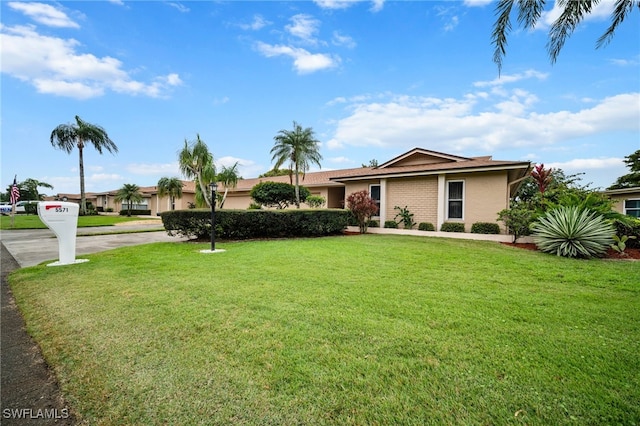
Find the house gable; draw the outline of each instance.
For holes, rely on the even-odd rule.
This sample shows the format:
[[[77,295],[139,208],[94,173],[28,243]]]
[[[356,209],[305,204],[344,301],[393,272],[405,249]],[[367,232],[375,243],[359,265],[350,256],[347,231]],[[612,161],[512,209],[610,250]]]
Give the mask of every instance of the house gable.
[[[470,161],[470,158],[457,156],[419,148],[415,148],[378,166],[378,169],[386,169],[395,167],[412,166],[426,165],[448,163],[464,161]]]

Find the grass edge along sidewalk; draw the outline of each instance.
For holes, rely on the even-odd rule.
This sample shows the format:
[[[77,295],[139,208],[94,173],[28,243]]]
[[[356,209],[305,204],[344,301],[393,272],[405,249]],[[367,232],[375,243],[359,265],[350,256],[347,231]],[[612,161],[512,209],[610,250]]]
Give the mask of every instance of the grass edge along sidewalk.
[[[123,248],[89,256],[92,262],[68,268],[28,267],[11,275],[11,286],[30,328],[58,376],[66,397],[86,422],[108,424],[208,423],[281,424],[467,424],[516,422],[526,424],[634,424],[640,419],[640,359],[639,262],[571,260],[485,242],[404,236],[360,235],[311,239],[223,243],[226,253],[211,257],[197,252],[207,245],[165,243]]]

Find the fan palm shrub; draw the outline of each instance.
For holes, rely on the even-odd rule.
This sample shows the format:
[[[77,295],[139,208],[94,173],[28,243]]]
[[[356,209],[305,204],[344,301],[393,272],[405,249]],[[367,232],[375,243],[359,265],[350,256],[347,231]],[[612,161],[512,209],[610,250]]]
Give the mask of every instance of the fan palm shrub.
[[[605,253],[612,243],[615,230],[611,224],[602,216],[595,212],[588,209],[581,209],[575,205],[568,207],[560,207],[549,212],[538,220],[532,227],[534,241],[539,250],[565,257],[574,257],[589,258],[599,256]]]

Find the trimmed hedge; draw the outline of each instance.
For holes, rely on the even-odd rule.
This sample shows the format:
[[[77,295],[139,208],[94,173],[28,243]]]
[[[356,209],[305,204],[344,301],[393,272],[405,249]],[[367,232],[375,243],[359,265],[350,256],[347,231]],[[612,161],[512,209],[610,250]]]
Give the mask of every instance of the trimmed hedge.
[[[420,222],[418,226],[418,230],[425,231],[435,231],[435,228],[433,224],[428,222]]]
[[[477,222],[471,225],[471,233],[482,234],[500,234],[500,229],[498,223],[484,222]]]
[[[339,234],[344,230],[348,223],[350,211],[337,209],[299,210],[224,210],[216,211],[216,234],[217,238],[236,240],[259,238],[312,237]],[[207,209],[190,209],[169,211],[161,213],[163,224],[169,235],[179,235],[201,239],[211,237],[211,211]]]
[[[464,233],[465,231],[465,227],[464,223],[454,222],[444,222],[441,226],[441,227],[440,231],[445,232],[459,232]]]
[[[396,221],[392,220],[388,220],[384,222],[384,228],[389,228],[396,229],[398,228],[398,224]]]
[[[131,211],[131,215],[133,216],[142,215],[151,215],[151,210],[140,210],[132,209]],[[128,209],[124,208],[126,209],[120,211],[119,214],[121,216],[127,216],[129,213]]]

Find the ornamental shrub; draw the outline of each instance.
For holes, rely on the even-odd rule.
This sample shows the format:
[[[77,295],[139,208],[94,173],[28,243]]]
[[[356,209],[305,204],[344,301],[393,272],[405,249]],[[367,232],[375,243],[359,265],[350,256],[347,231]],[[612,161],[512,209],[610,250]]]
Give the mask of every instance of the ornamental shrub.
[[[380,224],[381,223],[377,220],[370,220],[367,222],[367,226],[370,227],[375,228],[379,228]]]
[[[515,243],[519,237],[530,235],[530,227],[534,222],[537,215],[535,211],[529,208],[524,204],[517,204],[508,209],[501,210],[498,214],[498,220],[503,222],[508,230],[509,234],[513,235],[513,243]]]
[[[413,219],[414,215],[413,213],[410,213],[408,207],[406,206],[403,208],[395,205],[394,209],[399,211],[399,212],[394,219],[398,219],[400,216],[400,220],[403,225],[404,229],[411,229],[416,225]]]
[[[433,224],[428,222],[422,222],[418,224],[418,229],[422,231],[435,231],[435,228]]]
[[[341,209],[301,210],[225,210],[216,211],[216,236],[223,239],[239,240],[257,238],[308,237],[331,235],[341,233],[347,225],[349,212]],[[167,211],[160,214],[163,224],[169,235],[179,235],[199,239],[205,239],[210,237],[211,229],[211,211],[207,209],[192,209],[190,210],[181,210]]]
[[[307,197],[305,203],[311,208],[320,208],[324,206],[326,202],[325,198],[321,196],[317,196],[311,195]]]
[[[441,227],[440,231],[445,232],[459,232],[464,233],[465,231],[465,227],[464,223],[454,222],[444,222]]]
[[[616,235],[620,238],[624,236],[632,237],[636,236],[635,240],[634,238],[629,239],[626,243],[627,248],[640,248],[640,220],[629,216],[624,217],[613,221],[613,225],[616,231]]]
[[[251,190],[250,193],[251,198],[257,203],[269,207],[275,207],[278,209],[285,209],[290,205],[295,204],[296,200],[295,190],[295,186],[284,182],[272,182],[269,181],[256,184]],[[304,186],[299,187],[300,201],[303,202],[310,196],[310,191]]]
[[[471,225],[471,233],[482,234],[500,234],[500,229],[498,223],[484,222],[477,222]]]
[[[359,227],[360,233],[366,233],[368,222],[373,215],[377,213],[379,209],[374,200],[370,197],[369,192],[365,190],[361,190],[350,194],[347,198],[347,207],[351,213]]]
[[[586,209],[581,209],[575,206],[561,207],[552,210],[538,220],[532,227],[534,240],[539,250],[565,257],[574,257],[589,258],[603,255],[613,242],[614,227],[600,215],[596,212]]]
[[[396,221],[392,220],[388,220],[384,222],[384,228],[398,229],[398,224]]]

